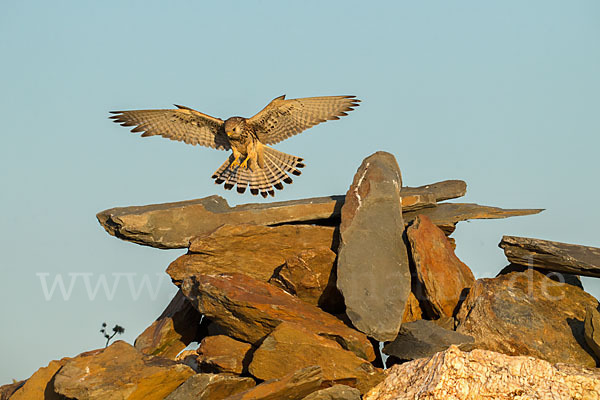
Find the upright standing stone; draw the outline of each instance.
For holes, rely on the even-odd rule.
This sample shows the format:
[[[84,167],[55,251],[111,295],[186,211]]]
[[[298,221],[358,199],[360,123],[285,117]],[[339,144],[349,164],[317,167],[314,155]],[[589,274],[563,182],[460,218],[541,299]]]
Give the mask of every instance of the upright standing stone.
[[[379,341],[390,341],[396,337],[401,324],[406,302],[411,290],[410,273],[406,246],[403,240],[404,223],[402,213],[400,188],[402,183],[400,170],[394,156],[385,152],[378,152],[365,159],[359,168],[347,193],[341,213],[340,244],[338,255],[338,276],[337,285],[344,296],[347,314],[356,328]]]

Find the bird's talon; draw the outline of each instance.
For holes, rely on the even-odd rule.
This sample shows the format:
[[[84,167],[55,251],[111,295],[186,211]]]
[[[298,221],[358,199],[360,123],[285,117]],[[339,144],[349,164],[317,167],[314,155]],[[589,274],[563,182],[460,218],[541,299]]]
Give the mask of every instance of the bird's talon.
[[[248,159],[250,158],[246,158],[240,165],[241,168],[248,169]]]

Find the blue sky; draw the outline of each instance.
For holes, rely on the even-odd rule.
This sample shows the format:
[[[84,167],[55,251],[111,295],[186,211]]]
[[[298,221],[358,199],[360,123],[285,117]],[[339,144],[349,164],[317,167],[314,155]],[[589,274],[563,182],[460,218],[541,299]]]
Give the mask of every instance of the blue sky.
[[[280,200],[345,193],[362,158],[380,149],[396,155],[406,185],[416,186],[447,179],[464,179],[469,184],[465,201],[510,208],[547,208],[542,215],[495,221],[461,223],[456,233],[459,257],[480,277],[494,276],[507,262],[497,245],[503,234],[522,235],[600,247],[597,175],[600,119],[600,3],[593,1],[483,1],[282,2],[268,1],[176,2],[132,1],[77,2],[5,1],[0,4],[0,109],[2,114],[0,247],[2,312],[0,384],[26,377],[52,360],[102,346],[100,323],[121,324],[127,329],[122,338],[130,342],[161,313],[175,291],[163,271],[183,250],[163,251],[123,242],[107,235],[95,220],[95,213],[106,208],[190,199],[220,194],[233,205],[262,200],[225,191],[211,182],[210,176],[228,154],[157,138],[141,138],[107,120],[109,109],[169,108],[175,102],[218,117],[251,116],[273,98],[285,93],[289,98],[321,95],[356,94],[364,103],[343,120],[323,124],[278,145],[278,149],[307,159],[303,175],[277,195]],[[65,301],[58,288],[51,296],[43,290],[58,277],[74,287]],[[583,280],[587,290],[599,297],[600,284],[592,279]],[[104,278],[110,291],[88,296]],[[140,288],[144,280],[154,286]]]

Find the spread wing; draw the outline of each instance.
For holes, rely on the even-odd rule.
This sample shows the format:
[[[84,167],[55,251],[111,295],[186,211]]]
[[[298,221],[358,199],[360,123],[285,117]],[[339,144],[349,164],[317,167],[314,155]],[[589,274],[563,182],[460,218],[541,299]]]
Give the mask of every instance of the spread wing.
[[[179,109],[147,110],[111,111],[114,115],[110,117],[114,122],[119,123],[123,126],[134,126],[131,132],[143,132],[142,137],[159,135],[172,140],[177,140],[193,145],[199,145],[224,150],[230,149],[230,145],[222,127],[224,123],[221,119],[212,117],[187,107],[176,105]]]
[[[344,116],[361,102],[353,96],[334,96],[303,98],[285,100],[285,94],[273,100],[260,112],[247,121],[253,126],[261,142],[268,144],[274,144],[299,133],[322,122],[339,119],[340,116]]]

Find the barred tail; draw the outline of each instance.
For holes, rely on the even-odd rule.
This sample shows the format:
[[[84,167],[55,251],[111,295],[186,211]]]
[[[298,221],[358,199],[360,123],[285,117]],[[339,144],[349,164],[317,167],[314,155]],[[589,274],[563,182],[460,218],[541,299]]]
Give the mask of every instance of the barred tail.
[[[300,168],[305,166],[302,158],[290,155],[263,145],[262,163],[258,162],[256,165],[263,164],[254,170],[237,167],[231,167],[233,160],[233,156],[230,156],[212,176],[216,184],[224,183],[224,188],[229,190],[237,185],[237,193],[244,193],[249,185],[251,194],[256,195],[260,194],[265,198],[269,195],[274,196],[274,189],[283,190],[283,183],[290,184],[294,181],[288,174],[299,175],[301,174]]]

